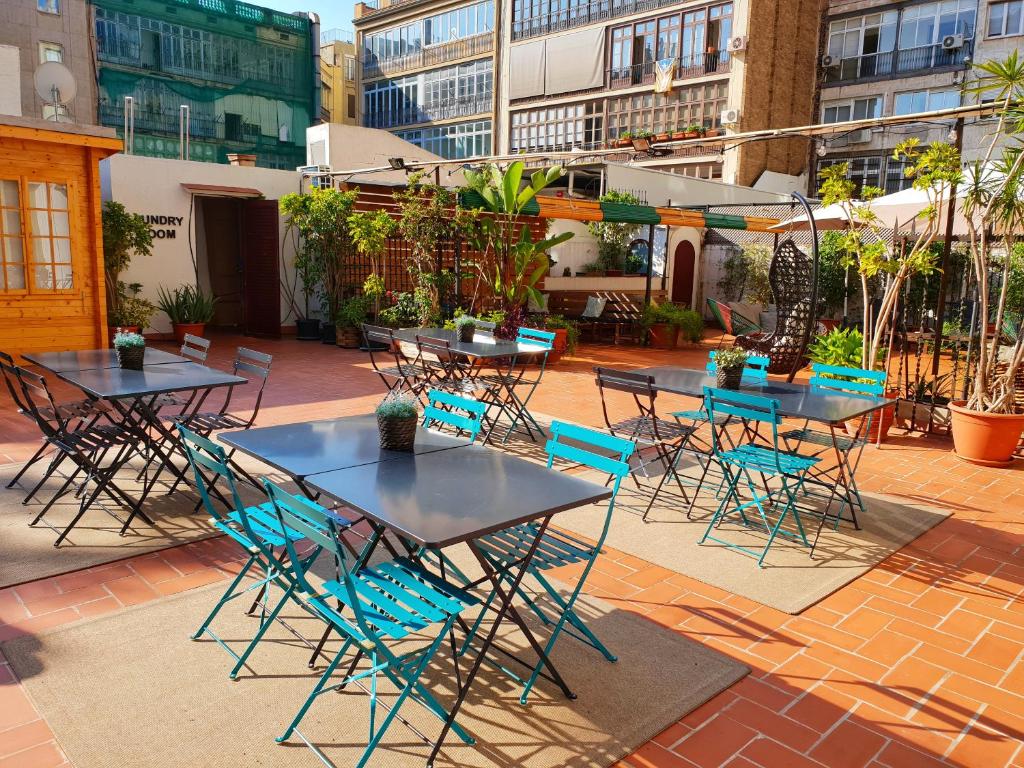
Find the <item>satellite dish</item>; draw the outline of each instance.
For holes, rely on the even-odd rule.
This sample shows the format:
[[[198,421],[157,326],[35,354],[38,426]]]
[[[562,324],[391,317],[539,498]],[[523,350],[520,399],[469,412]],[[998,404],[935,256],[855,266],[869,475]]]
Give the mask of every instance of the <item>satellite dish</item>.
[[[61,108],[75,98],[77,91],[77,86],[73,75],[68,68],[61,63],[52,61],[42,63],[35,71],[33,79],[36,93],[44,102],[48,106],[53,106],[53,118],[55,122],[59,122],[63,112]]]

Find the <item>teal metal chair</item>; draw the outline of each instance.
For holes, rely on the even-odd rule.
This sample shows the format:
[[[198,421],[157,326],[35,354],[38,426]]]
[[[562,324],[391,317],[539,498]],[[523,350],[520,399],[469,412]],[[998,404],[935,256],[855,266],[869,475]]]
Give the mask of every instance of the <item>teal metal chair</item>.
[[[528,410],[528,404],[543,377],[549,355],[553,347],[556,334],[550,331],[520,327],[515,342],[520,345],[537,348],[537,353],[529,356],[534,361],[539,360],[537,368],[528,370],[519,360],[514,358],[507,369],[480,376],[480,380],[490,383],[497,411],[494,420],[495,426],[503,414],[511,422],[501,439],[504,445],[521,424],[530,439],[534,439],[533,430],[545,437],[544,430]],[[522,388],[525,393],[520,395],[517,388]]]
[[[767,380],[767,374],[770,360],[767,356],[749,355],[742,374],[744,381],[755,382],[762,382]],[[708,421],[708,413],[702,408],[694,410],[687,410],[670,413],[680,422],[685,418],[697,423]],[[710,351],[706,370],[709,376],[717,375],[716,351]],[[720,425],[726,421],[726,417],[722,416],[719,421]]]
[[[552,602],[559,615],[553,616],[520,587],[517,591],[519,596],[552,632],[543,653],[548,657],[563,631],[596,649],[611,662],[618,659],[594,634],[575,611],[575,605],[607,536],[617,495],[623,478],[629,474],[629,459],[636,447],[632,441],[580,426],[556,421],[551,423],[551,437],[547,443],[548,467],[552,467],[556,458],[606,473],[612,481],[612,496],[608,504],[601,533],[596,543],[589,543],[562,531],[546,530],[529,566],[529,574],[538,582]],[[514,581],[508,570],[511,565],[527,556],[541,526],[540,522],[531,522],[489,535],[479,540],[480,549],[498,572],[504,572],[503,579],[510,584]],[[567,599],[542,573],[574,563],[586,563],[575,587]],[[540,662],[525,682],[510,672],[524,687],[520,699],[524,705],[544,665]],[[484,616],[496,596],[493,590],[461,649],[468,650]]]
[[[282,526],[271,502],[250,506],[244,504],[238,492],[237,483],[225,451],[221,446],[181,425],[177,425],[203,505],[210,516],[210,523],[249,553],[248,559],[201,625],[191,636],[196,641],[206,634],[228,652],[236,661],[229,676],[235,678],[271,623],[295,591],[286,573],[291,566],[275,553],[275,548],[282,552],[287,542],[307,550],[304,559],[311,563],[319,553],[319,547],[310,544],[300,531]],[[227,603],[254,591],[259,591],[247,613],[252,614],[270,586],[278,586],[283,592],[276,606],[268,613],[264,602],[257,632],[244,650],[239,654],[213,631],[211,623]],[[209,493],[219,481],[225,485],[232,506],[224,513],[213,502]],[[244,587],[243,582],[251,572],[262,573]]]
[[[869,414],[861,423],[855,435],[851,437],[845,431],[839,435],[836,425],[829,425],[827,432],[811,429],[809,423],[798,429],[787,431],[781,435],[788,449],[804,452],[823,458],[832,451],[835,461],[820,465],[811,474],[810,480],[829,488],[829,502],[818,528],[812,548],[812,555],[825,521],[830,516],[827,512],[832,500],[840,496],[840,506],[834,517],[834,527],[838,526],[846,507],[850,510],[850,522],[859,530],[857,510],[864,511],[863,500],[856,485],[855,474],[862,452],[868,441],[873,414]],[[884,397],[886,372],[857,368],[813,363],[809,386],[813,391],[874,399]]]
[[[424,408],[423,426],[428,429],[443,426],[449,427],[459,432],[465,432],[469,434],[471,442],[475,441],[481,429],[487,405],[474,399],[439,390],[429,390],[428,395],[428,405]]]
[[[765,424],[771,427],[771,441],[766,445],[751,441],[725,448],[716,430],[712,431],[713,455],[725,474],[728,486],[725,494],[699,543],[703,544],[708,539],[757,557],[759,567],[763,567],[766,555],[778,535],[799,540],[804,546],[810,546],[797,507],[797,500],[810,469],[818,462],[818,458],[787,452],[780,449],[778,427],[783,418],[778,414],[778,400],[730,390],[704,387],[705,407],[712,421],[720,415],[738,419],[755,428]],[[755,510],[769,536],[761,552],[713,536],[712,532],[727,515],[737,513],[745,526],[752,525],[747,510]],[[752,499],[744,503],[739,496],[738,487],[743,479]],[[783,525],[790,516],[796,527],[796,532],[784,530]],[[773,523],[769,516],[769,509],[778,517]],[[779,482],[779,487],[769,488],[769,481]],[[753,475],[758,475],[762,483],[755,482]]]
[[[345,527],[334,516],[309,500],[291,495],[265,478],[263,482],[282,528],[297,530],[335,559],[338,577],[316,588],[310,578],[311,562],[300,554],[293,539],[284,540],[288,557],[293,564],[294,587],[302,604],[341,638],[341,647],[283,734],[275,740],[280,744],[296,734],[329,766],[326,757],[297,728],[316,698],[354,683],[366,689],[362,682],[369,682],[370,710],[368,743],[355,768],[364,767],[408,697],[416,700],[443,722],[450,715],[419,680],[462,611],[479,603],[472,595],[428,572],[412,560],[401,558],[370,566],[366,562],[383,531],[375,530],[360,556],[350,559],[341,538]],[[400,691],[382,720],[377,724],[378,684],[382,677],[392,682]],[[398,656],[388,646],[416,635],[434,635],[426,646]],[[349,655],[353,656],[344,676],[332,684],[331,678],[341,662]],[[466,745],[475,742],[457,722],[451,728]],[[360,660],[366,658],[368,665],[357,671]]]

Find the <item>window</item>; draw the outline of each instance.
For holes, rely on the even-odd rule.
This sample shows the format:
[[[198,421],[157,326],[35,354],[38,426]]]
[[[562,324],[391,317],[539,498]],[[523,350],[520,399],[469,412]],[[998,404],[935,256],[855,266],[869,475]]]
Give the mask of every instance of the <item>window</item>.
[[[364,63],[381,62],[416,53],[429,46],[443,44],[478,35],[493,32],[494,20],[494,7],[493,0],[477,3],[430,16],[399,27],[369,34],[364,37],[363,54]]]
[[[925,90],[899,93],[895,94],[894,109],[894,115],[903,115],[956,107],[960,105],[960,92],[956,89],[943,89],[941,90]]]
[[[903,50],[935,45],[947,35],[961,34],[968,38],[973,37],[978,1],[974,0],[942,0],[944,1],[907,7],[904,12],[900,30],[899,47]]]
[[[347,100],[346,117],[355,119],[356,115],[356,98],[355,94],[347,94]]]
[[[0,290],[8,292],[29,290],[48,291],[62,291],[73,289],[73,275],[70,236],[70,220],[67,185],[58,183],[30,181],[26,183],[15,179],[1,179],[0,184]]]
[[[60,0],[37,0],[37,7],[40,12],[43,12],[58,15],[60,14]]]
[[[40,63],[53,62],[63,62],[63,46],[57,43],[45,42],[39,42],[39,59]]]
[[[848,102],[835,102],[824,105],[823,110],[823,122],[828,123],[847,122],[845,121],[876,118],[881,116],[881,97],[873,97],[872,98],[860,99]]]
[[[988,37],[1012,36],[1024,34],[1024,0],[1012,0],[1008,2],[992,2],[989,9]]]
[[[819,170],[840,163],[848,163],[847,178],[855,183],[858,195],[865,186],[882,187],[882,172],[883,158],[879,156],[870,156],[868,157],[844,158],[828,158],[819,164]]]
[[[395,133],[398,137],[447,159],[464,159],[491,154],[492,126],[490,119],[470,122],[433,127]]]
[[[898,11],[890,11],[834,21],[829,25],[828,52],[840,65],[829,72],[829,80],[842,80],[886,74],[892,72],[893,56],[897,35]]]
[[[610,98],[607,103],[607,119],[606,134],[609,139],[615,139],[624,131],[636,131],[640,129],[648,129],[658,133],[675,130],[682,126],[697,124],[706,127],[720,127],[720,115],[726,104],[728,93],[728,81],[722,81],[679,88],[668,94],[640,93]]]
[[[355,57],[351,56],[344,56],[344,76],[347,81],[354,81],[356,77]]]
[[[493,60],[487,59],[429,71],[422,73],[378,81],[364,86],[364,125],[368,127],[385,128],[428,121],[464,117],[490,110],[493,91]]]
[[[603,140],[603,112],[601,102],[593,101],[581,104],[567,105],[513,113],[511,117],[510,148],[511,152],[543,150],[564,150],[576,147],[592,148]]]
[[[0,179],[0,292],[22,291],[26,290],[19,180]]]

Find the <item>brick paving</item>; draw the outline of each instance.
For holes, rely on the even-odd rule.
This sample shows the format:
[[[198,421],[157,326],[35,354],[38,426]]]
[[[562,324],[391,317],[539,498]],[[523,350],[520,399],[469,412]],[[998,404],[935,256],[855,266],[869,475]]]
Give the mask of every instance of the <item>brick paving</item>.
[[[976,467],[956,460],[943,439],[902,435],[897,429],[885,445],[867,450],[858,475],[863,489],[950,507],[952,516],[841,590],[799,616],[790,616],[612,549],[601,555],[586,591],[747,663],[753,674],[671,726],[622,762],[618,768],[730,767],[913,768],[943,765],[1024,767],[1024,600],[1024,565],[1021,524],[1024,519],[1024,461],[1008,471]],[[226,578],[238,567],[234,546],[217,539],[0,590],[0,640],[96,616]],[[228,366],[233,345],[242,343],[276,355],[261,425],[368,411],[382,392],[363,355],[307,343],[216,337],[210,364]],[[536,397],[534,410],[599,426],[602,422],[591,371],[592,365],[702,364],[706,349],[660,352],[622,347],[586,346],[551,370]],[[33,768],[68,764],[56,741],[0,656],[0,768]],[[0,400],[0,461],[23,460],[35,450],[32,431]],[[558,575],[571,581],[572,568]]]

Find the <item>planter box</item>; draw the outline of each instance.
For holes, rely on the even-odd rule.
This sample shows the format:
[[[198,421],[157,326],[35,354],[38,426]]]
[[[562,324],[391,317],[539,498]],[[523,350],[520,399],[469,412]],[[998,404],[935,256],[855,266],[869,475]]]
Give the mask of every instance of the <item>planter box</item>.
[[[944,431],[950,430],[951,422],[951,412],[948,405],[936,405],[931,403],[900,400],[896,406],[895,422],[899,428],[930,431],[932,427],[937,427]]]
[[[676,347],[678,335],[678,327],[666,324],[656,324],[651,326],[648,330],[651,346],[655,348],[664,349],[673,349]]]

